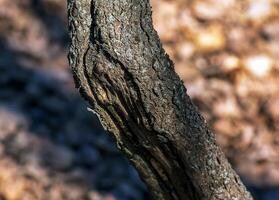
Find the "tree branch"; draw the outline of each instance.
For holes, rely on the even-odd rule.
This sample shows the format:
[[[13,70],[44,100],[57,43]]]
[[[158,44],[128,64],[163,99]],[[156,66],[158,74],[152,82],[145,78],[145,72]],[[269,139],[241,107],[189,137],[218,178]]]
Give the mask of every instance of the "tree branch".
[[[82,94],[90,104],[109,133],[115,138],[119,148],[123,151],[138,170],[154,199],[163,200],[192,200],[196,199],[221,200],[229,199],[238,200],[243,199],[248,200],[252,198],[245,188],[216,143],[214,135],[208,128],[203,117],[199,113],[187,94],[184,85],[174,70],[174,65],[163,49],[158,36],[152,25],[151,10],[149,0],[68,0],[69,24],[71,42],[69,58],[76,84]]]

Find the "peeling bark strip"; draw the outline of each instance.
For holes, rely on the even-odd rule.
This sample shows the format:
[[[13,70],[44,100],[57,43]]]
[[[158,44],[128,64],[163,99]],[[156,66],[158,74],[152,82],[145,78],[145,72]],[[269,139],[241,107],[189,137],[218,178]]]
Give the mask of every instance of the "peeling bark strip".
[[[155,200],[247,200],[252,198],[245,188],[216,143],[214,135],[208,128],[205,121],[191,101],[182,82],[174,70],[174,65],[163,49],[158,36],[152,25],[150,4],[148,0],[68,0],[69,24],[71,43],[69,55],[69,59],[77,86],[82,94],[91,105],[105,128],[114,136],[119,148],[123,151],[138,170]]]

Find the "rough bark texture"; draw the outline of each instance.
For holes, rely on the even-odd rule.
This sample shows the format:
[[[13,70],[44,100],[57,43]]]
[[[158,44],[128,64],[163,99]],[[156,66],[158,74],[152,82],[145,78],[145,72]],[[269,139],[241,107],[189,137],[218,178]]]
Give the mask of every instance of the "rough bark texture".
[[[174,70],[174,65],[163,49],[158,36],[152,25],[150,4],[148,0],[68,0],[69,20],[71,43],[69,59],[77,86],[82,94],[91,105],[93,109],[108,132],[112,134],[116,140],[119,148],[125,153],[137,169],[148,187],[153,198],[159,200],[195,200],[200,199],[215,200],[248,200],[252,198],[245,188],[216,143],[214,135],[208,128],[205,121],[191,101],[182,82]]]

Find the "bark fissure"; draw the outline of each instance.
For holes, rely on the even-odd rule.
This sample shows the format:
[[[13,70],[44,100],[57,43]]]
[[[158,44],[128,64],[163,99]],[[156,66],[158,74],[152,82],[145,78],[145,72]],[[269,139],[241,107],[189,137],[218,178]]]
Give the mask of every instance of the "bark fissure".
[[[136,167],[154,199],[167,200],[188,200],[198,199],[219,200],[232,199],[236,200],[245,199],[252,199],[216,144],[214,135],[208,128],[205,121],[187,95],[183,84],[175,72],[173,63],[163,49],[158,36],[152,25],[151,10],[148,0],[121,0],[117,1],[105,0],[68,0],[69,20],[69,27],[71,35],[71,42],[69,58],[76,84],[82,94],[90,104],[105,128],[115,139],[119,147]]]

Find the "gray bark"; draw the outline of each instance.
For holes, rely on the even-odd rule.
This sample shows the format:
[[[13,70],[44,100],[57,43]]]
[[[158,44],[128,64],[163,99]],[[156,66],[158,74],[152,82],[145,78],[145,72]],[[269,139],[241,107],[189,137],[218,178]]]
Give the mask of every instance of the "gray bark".
[[[152,25],[151,10],[149,0],[68,0],[69,26],[71,41],[69,56],[70,63],[78,89],[95,111],[104,127],[115,139],[119,148],[129,159],[137,169],[154,199],[161,200],[195,200],[199,199],[214,200],[247,200],[252,199],[237,175],[231,167],[224,155],[216,143],[214,134],[209,130],[205,121],[191,101],[182,82],[174,70],[174,65],[163,49],[158,36]]]

